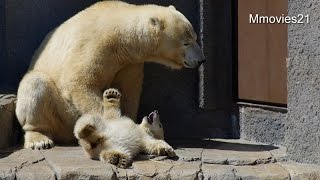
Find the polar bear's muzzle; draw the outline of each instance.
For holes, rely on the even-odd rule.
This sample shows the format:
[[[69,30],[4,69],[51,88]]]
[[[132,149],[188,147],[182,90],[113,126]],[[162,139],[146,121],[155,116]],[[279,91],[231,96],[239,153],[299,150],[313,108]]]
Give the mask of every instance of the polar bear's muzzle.
[[[184,66],[187,68],[194,68],[198,67],[203,63],[205,62],[205,58],[201,49],[198,43],[194,43],[190,45],[185,49],[185,53]]]

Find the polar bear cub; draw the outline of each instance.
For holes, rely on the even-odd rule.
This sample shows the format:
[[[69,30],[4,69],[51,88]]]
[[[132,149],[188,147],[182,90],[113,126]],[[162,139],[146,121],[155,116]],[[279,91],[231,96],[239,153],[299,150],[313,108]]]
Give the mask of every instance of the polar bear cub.
[[[158,111],[153,111],[147,116],[143,118],[141,124],[135,124],[130,118],[121,115],[120,106],[120,101],[121,95],[119,91],[111,88],[106,90],[103,95],[103,99],[104,111],[103,115],[99,115],[87,114],[82,116],[77,122],[75,126],[74,133],[76,137],[88,156],[93,159],[99,159],[118,166],[119,167],[124,168],[130,165],[134,157],[141,152],[156,155],[166,155],[170,157],[174,157],[175,153],[172,147],[164,141],[163,129],[160,121]]]

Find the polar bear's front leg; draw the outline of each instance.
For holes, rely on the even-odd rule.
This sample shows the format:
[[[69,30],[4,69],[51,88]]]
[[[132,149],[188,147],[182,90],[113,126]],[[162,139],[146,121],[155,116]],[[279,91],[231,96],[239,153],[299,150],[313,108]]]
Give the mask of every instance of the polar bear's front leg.
[[[121,105],[122,114],[129,117],[135,121],[136,123],[137,119],[136,120],[137,116],[142,88],[144,73],[144,64],[142,63],[140,64],[130,64],[124,68],[119,71],[116,76],[112,83],[111,87],[114,87],[120,90],[122,94]]]
[[[74,87],[69,93],[71,97],[72,101],[72,103],[78,111],[80,111],[81,114],[92,113],[96,113],[101,114],[103,111],[102,97],[102,93],[99,89],[93,88],[78,87]]]
[[[31,72],[27,73],[20,83],[17,94],[16,115],[18,120],[22,127],[25,132],[25,139],[24,146],[25,148],[40,149],[45,149],[53,147],[54,145],[53,139],[57,134],[61,133],[59,127],[65,127],[65,125],[59,116],[60,112],[65,111],[65,105],[55,85],[47,74],[42,72]],[[65,140],[67,140],[74,137],[67,137],[66,135]],[[51,130],[55,128],[55,132]]]
[[[44,149],[48,149],[54,147],[54,144],[52,140],[47,136],[39,132],[31,131],[26,131],[25,134],[25,139],[24,148],[39,149],[37,150]]]

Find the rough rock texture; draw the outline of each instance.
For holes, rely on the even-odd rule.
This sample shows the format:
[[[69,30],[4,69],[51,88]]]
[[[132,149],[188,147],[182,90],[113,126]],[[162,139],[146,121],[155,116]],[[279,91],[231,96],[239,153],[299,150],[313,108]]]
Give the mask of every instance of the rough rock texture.
[[[14,95],[4,95],[0,94],[0,125],[1,129],[0,144],[0,149],[3,149],[8,147],[14,144],[15,136],[14,138],[15,132],[15,106],[16,96]]]
[[[309,180],[320,180],[320,166],[315,165],[305,164],[290,162],[284,162],[280,163],[283,168],[287,170],[290,174],[291,179],[296,180],[294,179],[300,180],[304,179]]]
[[[240,128],[240,137],[247,140],[259,142],[264,143],[282,145],[284,141],[286,126],[285,128],[286,113],[272,110],[268,110],[261,108],[256,107],[240,106],[239,110]]]
[[[275,160],[270,151],[277,148],[270,146],[258,145],[254,144],[250,144],[245,141],[232,142],[225,141],[223,142],[218,141],[209,143],[209,147],[213,148],[204,149],[202,155],[202,162],[210,164],[221,164],[239,166],[249,165],[264,164],[274,162]]]
[[[236,167],[235,170],[235,174],[237,177],[241,177],[239,179],[245,180],[260,179],[269,179],[286,180],[290,180],[290,177],[288,172],[278,164],[277,163],[273,163],[273,164],[260,165],[254,166],[248,166]]]
[[[53,179],[55,178],[55,174],[54,173],[51,169],[48,163],[43,160],[40,161],[36,162],[35,162],[19,170],[16,174],[16,179],[19,180],[28,180],[41,179],[45,180],[46,179]]]
[[[114,173],[110,164],[102,163],[96,163],[99,161],[88,160],[85,155],[83,151],[77,147],[56,147],[53,151],[49,150],[40,152],[49,164],[50,164],[58,179],[89,179],[90,177],[94,177],[98,179],[104,179],[102,178],[113,179],[116,177]]]
[[[315,179],[320,178],[320,170],[319,166],[308,165],[289,162],[276,162],[280,156],[274,156],[274,154],[280,154],[281,148],[248,142],[243,140],[231,140],[215,139],[202,142],[203,148],[188,147],[191,145],[198,146],[198,141],[184,146],[178,145],[176,151],[178,157],[172,159],[162,156],[159,157],[144,155],[139,156],[129,169],[121,169],[109,164],[86,158],[84,153],[81,147],[55,147],[49,150],[27,150],[27,149],[15,151],[0,151],[0,179],[66,179],[160,179],[182,179],[186,180],[205,179],[223,180],[244,179],[291,179]],[[222,164],[215,159],[218,157],[224,157],[228,160],[234,160],[230,163],[226,163]],[[273,159],[273,161],[265,161],[268,159]]]
[[[36,176],[40,178],[40,177],[49,176],[53,177],[51,172],[45,170],[48,170],[48,164],[42,163],[42,168],[40,169],[44,171],[39,171],[33,172],[34,168],[32,167],[35,165],[41,164],[39,163],[46,160],[45,159],[41,154],[41,152],[24,149],[19,151],[15,152],[8,156],[4,158],[0,159],[0,179],[15,179],[15,177],[23,177],[27,179],[32,179],[32,176]]]
[[[285,138],[285,145],[288,149],[288,154],[291,159],[295,161],[320,164],[320,116],[319,112],[320,106],[320,37],[319,29],[320,21],[320,2],[317,0],[309,0],[299,1],[289,0],[289,16],[301,14],[305,15],[310,14],[310,24],[290,24],[288,27],[288,57],[288,111],[287,125],[288,127]]]
[[[235,170],[233,166],[220,165],[212,164],[203,164],[202,166],[202,170],[204,179],[221,180],[227,180],[236,179],[235,174]]]

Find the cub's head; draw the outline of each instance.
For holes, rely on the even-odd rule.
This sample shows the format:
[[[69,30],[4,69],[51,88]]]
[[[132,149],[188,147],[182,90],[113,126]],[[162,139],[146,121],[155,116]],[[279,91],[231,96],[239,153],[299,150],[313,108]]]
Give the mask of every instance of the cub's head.
[[[146,132],[152,136],[157,139],[164,139],[164,132],[163,127],[160,121],[159,114],[157,110],[152,111],[149,115],[144,117],[140,125]]]
[[[174,69],[187,68],[195,68],[205,62],[203,53],[199,45],[196,41],[197,39],[197,35],[194,30],[191,24],[186,17],[172,6],[167,7],[161,7],[161,10],[155,11],[154,15],[149,18],[149,26],[158,40],[158,45],[151,59],[151,61],[160,63]]]

